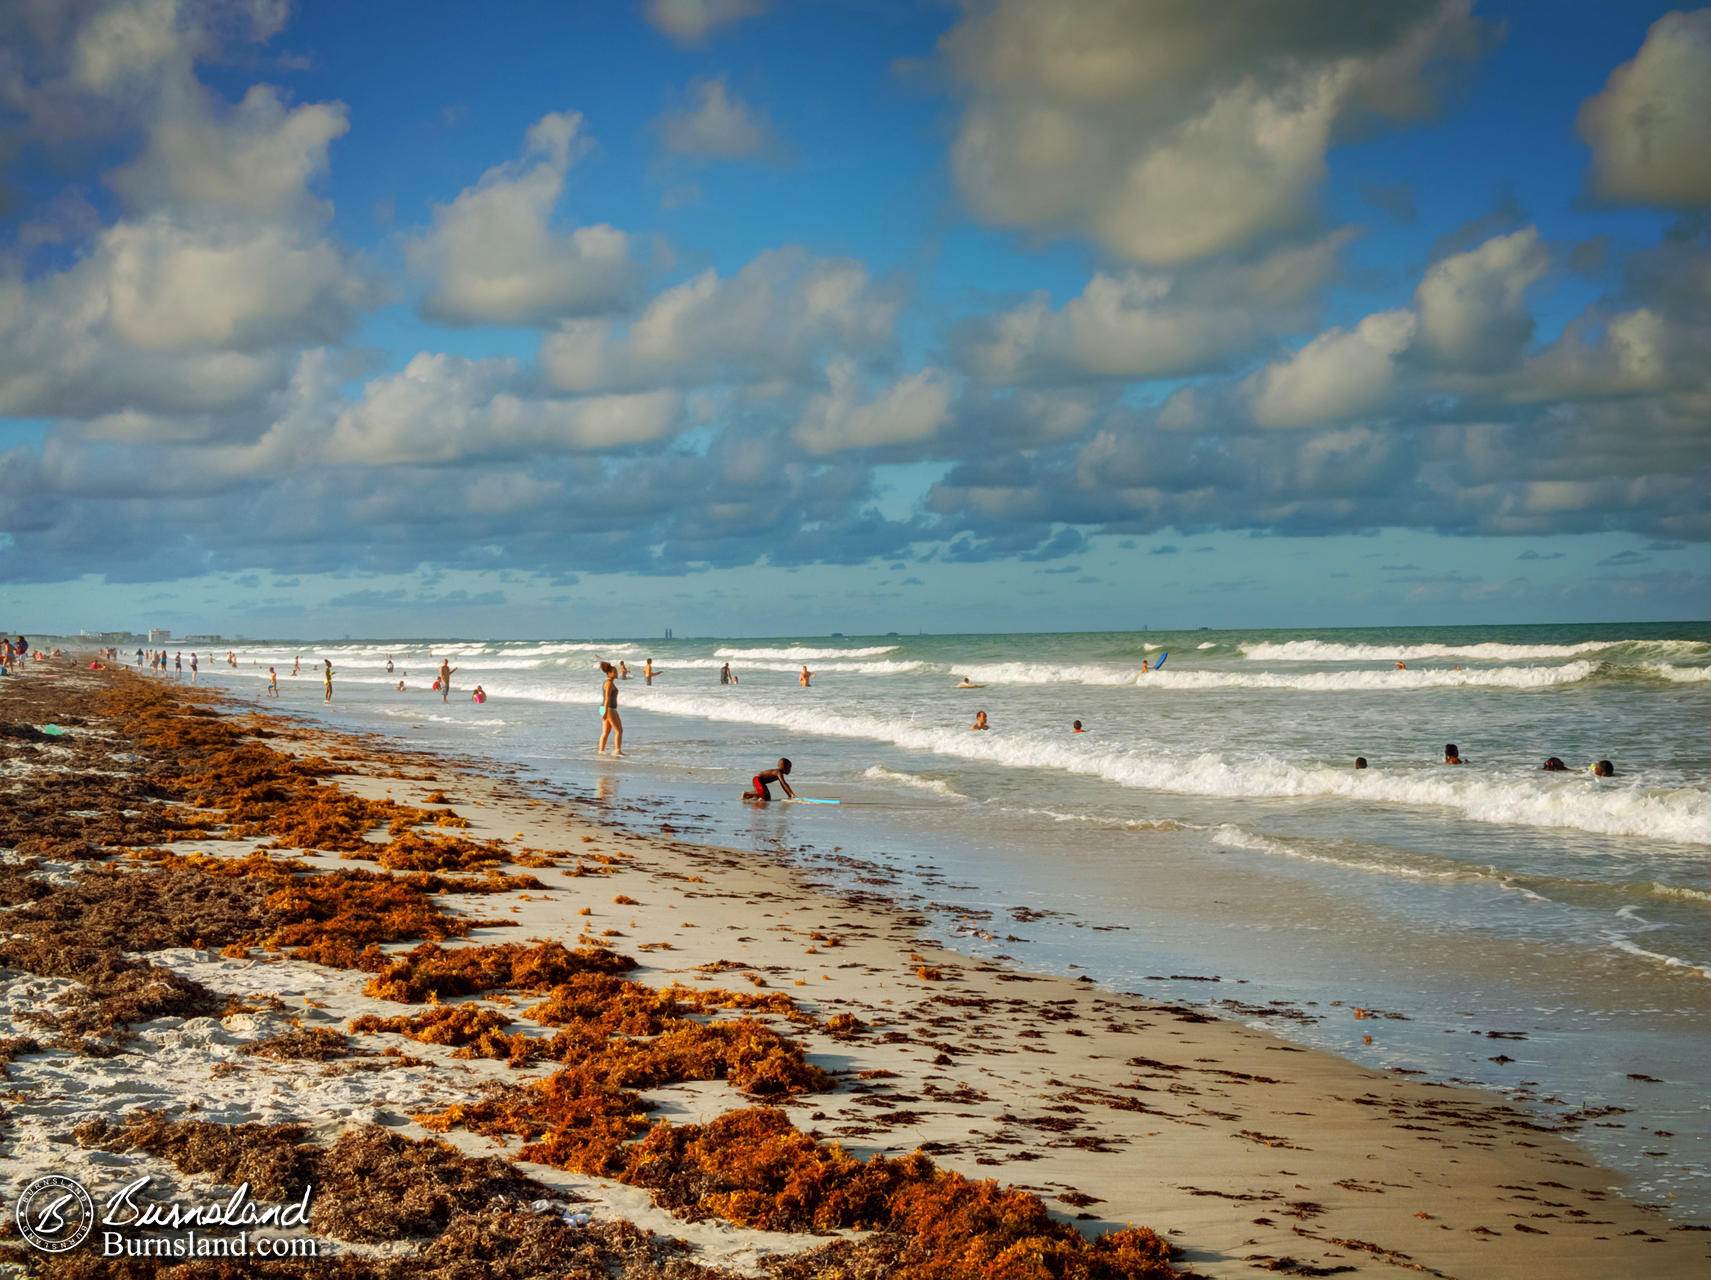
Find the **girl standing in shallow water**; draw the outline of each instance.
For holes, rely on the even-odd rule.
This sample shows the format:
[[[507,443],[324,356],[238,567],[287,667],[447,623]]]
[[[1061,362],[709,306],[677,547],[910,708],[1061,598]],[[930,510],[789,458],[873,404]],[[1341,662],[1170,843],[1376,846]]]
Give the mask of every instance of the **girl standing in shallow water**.
[[[609,737],[615,734],[614,755],[622,756],[623,727],[617,710],[618,692],[617,687],[618,671],[608,662],[601,661],[600,667],[606,677],[602,695],[602,724],[598,752],[604,754]]]
[[[324,682],[325,686],[324,701],[330,704],[333,694],[333,670],[329,659],[324,659]]]

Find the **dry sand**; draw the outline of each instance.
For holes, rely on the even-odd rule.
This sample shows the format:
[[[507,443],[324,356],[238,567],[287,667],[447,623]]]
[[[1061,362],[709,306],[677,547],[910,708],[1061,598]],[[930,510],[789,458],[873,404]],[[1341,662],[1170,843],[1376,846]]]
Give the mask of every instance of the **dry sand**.
[[[531,848],[626,854],[611,875],[572,877],[557,868],[534,871],[547,889],[457,900],[463,909],[516,926],[475,930],[467,943],[578,938],[590,932],[641,962],[632,980],[783,991],[823,1020],[849,1012],[868,1026],[855,1036],[780,1022],[841,1085],[785,1104],[797,1127],[856,1154],[926,1152],[943,1167],[1035,1191],[1057,1215],[1092,1233],[1134,1224],[1154,1228],[1180,1251],[1178,1266],[1199,1276],[1388,1275],[1400,1268],[1456,1277],[1695,1277],[1711,1274],[1711,1236],[1624,1199],[1620,1179],[1543,1121],[1484,1093],[1371,1070],[1187,1008],[1104,992],[1093,982],[1023,972],[937,947],[918,933],[924,922],[878,899],[827,895],[790,870],[752,855],[624,831],[608,811],[539,797],[503,770],[422,756],[365,739],[319,735],[269,745],[341,758],[340,788],[417,805],[439,790],[472,825],[460,835]],[[406,1066],[372,1058],[361,1068],[245,1056],[244,1046],[297,1026],[345,1029],[354,1017],[408,1011],[362,995],[365,974],[268,956],[242,959],[179,947],[146,958],[220,992],[284,1002],[250,1014],[149,1021],[119,1056],[91,1060],[60,1050],[21,1054],[10,1066],[0,1132],[0,1198],[47,1171],[108,1185],[149,1171],[168,1181],[185,1177],[152,1157],[80,1148],[68,1136],[77,1125],[147,1105],[223,1123],[303,1123],[323,1142],[364,1123],[425,1137],[409,1116],[472,1097],[482,1080],[543,1078],[554,1064],[516,1070],[384,1033],[355,1037],[362,1051],[403,1050]],[[689,1241],[699,1261],[740,1270],[824,1240],[672,1218],[637,1188],[526,1164],[525,1172],[590,1200],[583,1208]],[[750,1103],[723,1082],[648,1091],[656,1117],[698,1122]],[[18,1016],[42,1007],[69,982],[0,970],[9,1035],[29,1033]],[[50,743],[24,754],[7,749],[6,788],[29,789],[55,770]],[[176,848],[240,857],[261,840],[184,842]],[[446,1139],[471,1154],[504,1150],[488,1139],[455,1129]],[[48,860],[42,873],[64,878],[72,865]],[[17,685],[0,684],[0,723]]]

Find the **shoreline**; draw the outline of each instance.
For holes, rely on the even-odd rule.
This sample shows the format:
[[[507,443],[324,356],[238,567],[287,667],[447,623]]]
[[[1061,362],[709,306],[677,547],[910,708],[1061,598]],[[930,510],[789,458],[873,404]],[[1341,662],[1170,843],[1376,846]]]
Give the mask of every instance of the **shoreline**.
[[[936,946],[917,933],[924,921],[874,895],[838,896],[808,886],[805,873],[743,854],[623,829],[621,814],[529,794],[515,769],[484,777],[475,766],[359,735],[314,729],[227,698],[231,719],[280,735],[265,745],[333,759],[335,786],[356,797],[454,813],[456,837],[508,850],[498,870],[540,882],[458,902],[455,918],[507,919],[514,929],[473,927],[461,946],[536,940],[607,945],[640,963],[625,978],[652,987],[731,987],[793,999],[812,1021],[773,1016],[817,1068],[836,1071],[838,1087],[775,1096],[799,1130],[863,1158],[924,1150],[940,1168],[1038,1193],[1056,1221],[1097,1233],[1146,1224],[1182,1252],[1177,1265],[1203,1275],[1386,1273],[1399,1267],[1463,1276],[1700,1274],[1708,1238],[1611,1193],[1622,1180],[1533,1116],[1479,1090],[1414,1082],[1177,1006],[1102,992],[1088,980],[1032,974]],[[360,1088],[391,1072],[352,1074],[348,1109],[274,1108],[331,1135],[370,1115],[411,1139],[430,1131],[407,1116],[451,1112],[482,1083],[542,1080],[551,1067],[451,1056],[443,1048],[385,1030],[354,1037],[363,1050],[390,1049],[444,1068],[404,1067],[379,1104]],[[395,1017],[420,1008],[361,995],[363,972],[169,946],[149,958],[226,991],[283,973],[320,992],[299,1020],[333,1032],[364,1012]],[[649,1204],[646,1190],[553,1174],[579,1195],[603,1195],[597,1217],[624,1217],[663,1235],[689,1235],[701,1263],[747,1270],[763,1257],[801,1254],[815,1238],[705,1223],[693,1229]],[[642,1088],[651,1118],[696,1125],[749,1105],[724,1079]],[[19,1149],[19,1124],[52,1128],[27,1102],[31,1063],[54,1055],[18,1055],[1,1139],[12,1169],[43,1167],[54,1143]],[[262,842],[216,837],[153,846],[237,859]],[[520,1017],[525,998],[483,990],[466,1003],[504,1011],[527,1034],[551,1029]],[[179,1045],[187,1073],[231,1059],[213,1041]],[[470,1154],[503,1149],[453,1119],[442,1136]],[[271,1084],[305,1079],[321,1066],[285,1059]],[[352,868],[349,859],[291,853],[320,873]],[[576,876],[563,865],[601,853],[613,861]],[[57,664],[37,676],[110,682]],[[530,866],[525,849],[557,850],[556,866]],[[183,694],[123,672],[111,680]],[[838,1033],[826,1028],[841,1014],[864,1025]],[[97,1105],[111,1123],[129,1107]],[[382,949],[395,954],[417,944],[400,938]],[[46,859],[62,877],[71,863]]]

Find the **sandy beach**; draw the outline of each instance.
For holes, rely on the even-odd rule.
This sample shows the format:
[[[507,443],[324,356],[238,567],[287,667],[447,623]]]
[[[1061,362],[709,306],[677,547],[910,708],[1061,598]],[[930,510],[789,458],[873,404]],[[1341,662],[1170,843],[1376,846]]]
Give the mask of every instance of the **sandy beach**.
[[[312,731],[212,693],[88,665],[39,662],[0,689],[4,779],[0,1179],[6,1264],[35,1275],[432,1275],[1123,1276],[1388,1275],[1399,1269],[1456,1277],[1698,1277],[1711,1265],[1711,1231],[1637,1205],[1573,1140],[1595,1113],[1550,1123],[1491,1095],[1358,1066],[1180,1005],[970,959],[922,936],[924,921],[877,895],[840,894],[756,856],[626,830],[621,811],[531,790],[513,770],[414,752],[375,738]],[[56,1256],[20,1242],[11,1211],[24,1187],[47,1174],[76,1178],[97,1201],[146,1174],[152,1201],[225,1199],[243,1181],[259,1202],[310,1196],[307,1226],[323,1256],[264,1262],[99,1258],[95,1241]]]

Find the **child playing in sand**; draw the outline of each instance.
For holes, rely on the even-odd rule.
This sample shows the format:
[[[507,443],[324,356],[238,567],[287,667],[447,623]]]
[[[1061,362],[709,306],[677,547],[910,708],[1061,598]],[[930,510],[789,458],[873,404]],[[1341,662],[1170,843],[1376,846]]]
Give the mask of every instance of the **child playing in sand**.
[[[746,800],[770,801],[773,797],[768,787],[774,783],[780,786],[788,798],[796,798],[786,778],[792,770],[792,762],[787,758],[781,758],[773,768],[760,772],[752,778],[752,789],[743,793],[742,798]]]

